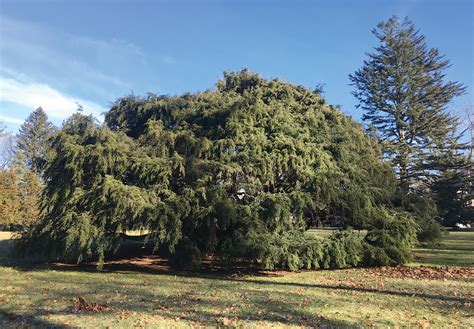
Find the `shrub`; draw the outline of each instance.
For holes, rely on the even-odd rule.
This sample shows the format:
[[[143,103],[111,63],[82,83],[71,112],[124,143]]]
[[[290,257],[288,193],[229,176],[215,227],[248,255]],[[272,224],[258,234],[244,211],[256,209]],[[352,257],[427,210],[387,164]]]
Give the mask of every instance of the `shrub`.
[[[419,232],[417,237],[420,244],[430,247],[433,247],[441,245],[441,240],[444,235],[448,234],[448,232],[440,223],[433,219],[428,219],[422,218],[418,220],[418,224],[420,228]]]
[[[304,235],[304,233],[296,230],[286,232],[269,234],[270,233],[258,235],[258,238],[253,240],[251,249],[254,250],[254,258],[258,260],[259,265],[264,269],[268,270],[272,270],[276,268],[284,268],[293,271],[303,268],[309,269],[314,268],[319,268],[319,264],[322,256],[322,245],[320,240],[316,238]]]

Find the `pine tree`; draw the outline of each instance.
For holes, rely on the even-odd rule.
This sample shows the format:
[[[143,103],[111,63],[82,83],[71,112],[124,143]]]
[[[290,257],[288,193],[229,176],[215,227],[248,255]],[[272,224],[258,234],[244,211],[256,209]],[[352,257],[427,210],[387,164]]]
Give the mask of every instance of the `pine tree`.
[[[18,149],[23,155],[26,162],[26,166],[40,176],[45,165],[48,151],[50,143],[50,139],[56,129],[53,124],[49,122],[46,114],[42,108],[39,107],[29,115],[21,127],[17,137],[17,145]]]
[[[380,42],[373,53],[368,54],[368,60],[364,62],[364,66],[349,77],[356,89],[353,93],[360,103],[359,105],[365,112],[363,118],[380,138],[385,156],[390,159],[398,174],[399,187],[404,195],[412,188],[419,188],[426,179],[439,172],[438,162],[435,155],[443,152],[438,147],[444,143],[457,119],[446,112],[446,106],[455,97],[464,93],[465,87],[456,82],[445,81],[444,70],[449,67],[449,61],[442,56],[436,48],[428,48],[424,36],[419,33],[408,18],[401,23],[397,17],[392,17],[388,21],[379,23],[373,33]]]

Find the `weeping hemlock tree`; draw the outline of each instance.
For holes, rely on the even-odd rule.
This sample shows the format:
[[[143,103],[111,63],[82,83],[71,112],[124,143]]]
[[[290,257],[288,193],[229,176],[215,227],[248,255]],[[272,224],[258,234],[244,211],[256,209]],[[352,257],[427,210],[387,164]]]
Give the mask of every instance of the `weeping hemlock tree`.
[[[381,154],[375,142],[364,133],[359,125],[329,105],[317,94],[301,86],[294,86],[277,80],[267,81],[245,70],[239,73],[225,73],[216,90],[173,97],[150,94],[145,98],[131,96],[119,99],[105,116],[106,127],[98,126],[92,118],[76,114],[68,120],[53,141],[53,155],[45,170],[46,184],[42,203],[43,221],[25,236],[23,247],[26,252],[40,250],[51,252],[54,256],[82,261],[97,254],[102,262],[107,252],[113,252],[121,245],[123,234],[128,230],[149,230],[148,241],[168,247],[173,265],[198,264],[202,256],[209,255],[229,260],[244,259],[257,262],[264,268],[285,267],[293,270],[303,267],[346,267],[356,265],[366,260],[372,264],[397,263],[406,259],[406,250],[414,241],[415,225],[408,214],[384,210],[395,188],[395,177],[390,166],[380,160]],[[335,220],[345,226],[374,228],[369,241],[359,241],[350,231],[339,233],[324,242],[303,233],[312,222]],[[383,222],[398,218],[397,225],[404,240],[402,249],[385,237],[389,234]]]
[[[369,123],[380,139],[384,153],[397,170],[400,190],[405,194],[412,188],[417,189],[421,184],[439,171],[438,155],[445,153],[443,147],[448,144],[446,140],[450,138],[453,126],[456,128],[457,119],[446,112],[446,106],[455,97],[464,93],[465,87],[456,82],[445,81],[444,70],[449,67],[449,61],[439,54],[438,48],[427,48],[424,35],[419,34],[409,19],[400,22],[396,16],[385,22],[381,22],[373,32],[380,44],[364,63],[363,67],[349,77],[356,88],[354,94],[360,103],[360,107],[366,111],[362,119]]]

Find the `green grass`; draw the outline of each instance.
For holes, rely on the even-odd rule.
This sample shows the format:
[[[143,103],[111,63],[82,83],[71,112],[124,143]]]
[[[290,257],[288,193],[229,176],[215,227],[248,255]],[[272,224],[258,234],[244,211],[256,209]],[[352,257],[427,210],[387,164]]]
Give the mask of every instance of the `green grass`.
[[[102,273],[91,267],[45,265],[33,267],[13,261],[7,254],[11,241],[0,241],[0,327],[35,326],[94,327],[158,327],[222,326],[226,325],[258,328],[265,327],[300,327],[314,326],[350,328],[375,326],[380,327],[473,327],[474,277],[467,280],[436,280],[405,278],[392,278],[375,269],[354,269],[330,271],[303,271],[298,273],[278,272],[256,274],[251,276],[237,277],[230,275],[206,273],[172,272],[164,264],[155,265],[152,259],[138,261],[133,264],[109,264]],[[105,305],[109,308],[99,312],[74,313],[73,300],[78,297]],[[445,247],[453,245],[472,253],[468,236],[467,243],[458,234]]]
[[[429,265],[434,266],[459,266],[470,267],[474,266],[474,231],[452,231],[443,238],[443,242],[440,246],[433,248],[422,248],[416,249],[414,254],[415,258],[415,264]]]

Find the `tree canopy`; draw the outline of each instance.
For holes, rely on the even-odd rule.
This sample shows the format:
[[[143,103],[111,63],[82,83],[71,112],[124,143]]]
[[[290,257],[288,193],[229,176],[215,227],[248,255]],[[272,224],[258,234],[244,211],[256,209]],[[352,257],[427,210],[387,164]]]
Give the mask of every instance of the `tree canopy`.
[[[55,256],[84,260],[97,253],[101,262],[107,253],[116,250],[122,242],[122,234],[128,230],[145,230],[150,232],[148,238],[157,246],[166,245],[177,263],[185,259],[192,262],[207,254],[229,259],[248,259],[260,262],[265,268],[284,266],[294,269],[306,266],[343,267],[356,264],[361,261],[363,251],[349,233],[335,236],[323,244],[306,236],[304,232],[309,225],[321,222],[333,222],[345,227],[377,227],[378,232],[384,232],[378,221],[400,217],[400,224],[412,228],[404,233],[412,234],[414,229],[411,220],[385,208],[395,189],[396,179],[390,165],[381,161],[381,153],[376,141],[364,133],[361,126],[324,101],[320,95],[306,88],[275,80],[262,79],[256,74],[244,70],[240,72],[227,72],[214,90],[178,96],[158,96],[150,93],[147,97],[128,96],[117,100],[105,115],[105,126],[98,125],[93,118],[77,113],[67,120],[53,140],[51,157],[45,168],[46,185],[43,194],[42,223],[29,232],[25,245],[31,251],[39,243]],[[379,234],[374,231],[370,245],[383,251]],[[352,257],[336,253],[328,246],[357,251]],[[396,257],[386,255],[387,259],[396,262]]]

